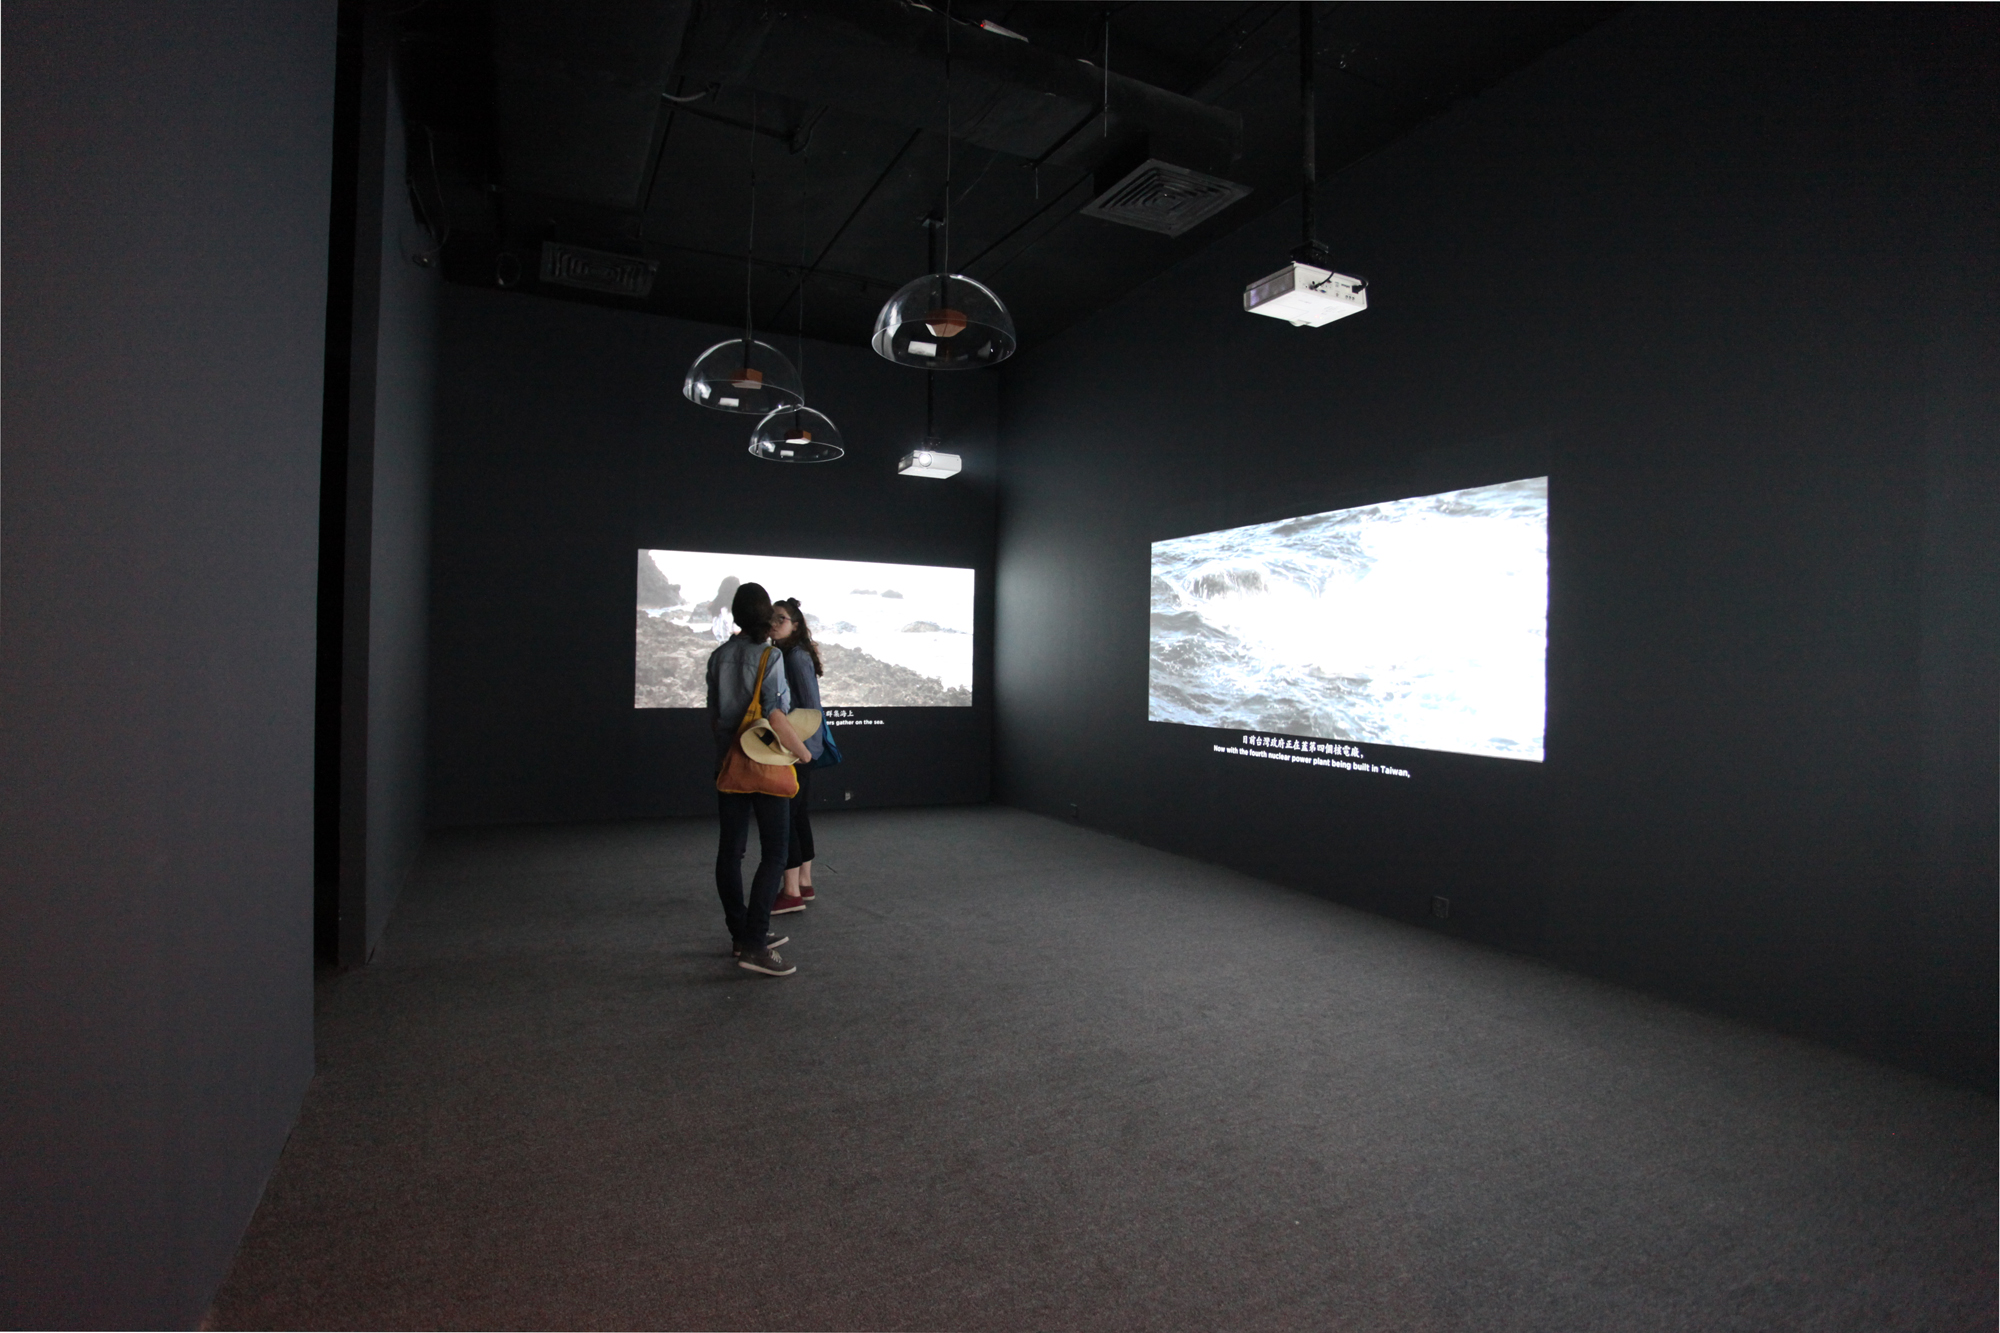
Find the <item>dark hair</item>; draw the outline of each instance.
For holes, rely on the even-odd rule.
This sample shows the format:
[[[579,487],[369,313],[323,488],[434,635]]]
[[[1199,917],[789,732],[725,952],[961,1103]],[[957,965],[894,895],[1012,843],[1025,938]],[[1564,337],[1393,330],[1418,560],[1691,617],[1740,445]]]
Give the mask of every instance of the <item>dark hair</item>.
[[[739,629],[753,642],[760,641],[768,637],[772,615],[772,603],[766,590],[759,583],[745,582],[736,589],[731,604],[731,614]]]
[[[822,659],[817,645],[813,638],[805,615],[801,609],[797,598],[782,599],[778,604],[786,609],[795,627],[787,643],[787,647],[803,647],[810,657],[816,677],[824,675]]]

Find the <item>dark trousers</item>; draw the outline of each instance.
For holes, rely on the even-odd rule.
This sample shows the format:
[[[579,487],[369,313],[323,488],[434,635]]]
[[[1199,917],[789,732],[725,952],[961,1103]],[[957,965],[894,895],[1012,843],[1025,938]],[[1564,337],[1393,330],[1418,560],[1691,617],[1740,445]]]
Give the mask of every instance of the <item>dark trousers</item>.
[[[790,799],[781,796],[764,794],[718,793],[720,836],[715,879],[730,933],[736,945],[761,950],[769,928],[770,910],[781,889],[789,840]],[[753,818],[759,830],[760,861],[753,878],[746,904],[742,880],[742,863]]]
[[[787,870],[796,869],[814,858],[814,845],[810,819],[810,806],[812,771],[808,765],[800,764],[795,767],[800,792],[791,801],[789,852],[785,866]]]

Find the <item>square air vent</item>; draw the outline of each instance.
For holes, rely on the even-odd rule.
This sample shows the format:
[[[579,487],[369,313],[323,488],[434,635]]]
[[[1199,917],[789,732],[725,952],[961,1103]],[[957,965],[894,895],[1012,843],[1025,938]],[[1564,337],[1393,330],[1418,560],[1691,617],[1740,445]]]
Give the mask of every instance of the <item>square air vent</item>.
[[[1250,193],[1250,187],[1149,158],[1081,210],[1086,215],[1177,237]]]

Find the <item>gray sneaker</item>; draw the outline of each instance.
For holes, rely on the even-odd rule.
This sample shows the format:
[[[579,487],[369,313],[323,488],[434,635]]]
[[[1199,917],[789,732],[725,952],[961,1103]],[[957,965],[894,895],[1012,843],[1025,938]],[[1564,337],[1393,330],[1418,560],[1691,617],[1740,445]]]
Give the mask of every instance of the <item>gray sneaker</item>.
[[[782,936],[767,931],[765,938],[764,949],[769,950],[781,947],[790,942],[789,936]],[[741,945],[732,945],[732,955],[739,958],[743,956],[745,951]]]
[[[796,965],[785,963],[773,949],[767,947],[760,951],[743,953],[737,960],[738,966],[747,970],[774,977],[789,976],[796,972]]]

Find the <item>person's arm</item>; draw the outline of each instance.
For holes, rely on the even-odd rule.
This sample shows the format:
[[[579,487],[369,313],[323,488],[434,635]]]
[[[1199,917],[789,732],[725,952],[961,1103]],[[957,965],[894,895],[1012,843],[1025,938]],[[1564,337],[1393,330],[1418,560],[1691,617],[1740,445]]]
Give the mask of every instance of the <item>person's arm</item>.
[[[790,710],[791,702],[782,650],[774,655],[762,684],[764,711],[781,743],[799,762],[811,762],[812,756],[800,740],[785,714]]]
[[[720,649],[716,649],[708,658],[705,671],[706,685],[706,714],[710,724],[711,738],[718,742],[716,753],[716,771],[719,775],[727,753],[721,749],[718,725],[721,711],[720,692],[720,664],[718,660]]]
[[[812,756],[798,736],[784,712],[772,712],[767,716],[772,729],[786,749],[801,763],[808,763],[812,761]]]
[[[712,732],[717,729],[720,715],[718,664],[715,653],[711,653],[706,665],[706,707]]]
[[[787,675],[793,707],[819,710],[822,706],[817,679],[814,674],[810,654],[802,647],[794,647],[786,652]],[[807,750],[813,761],[820,759],[821,743],[817,740],[818,731],[804,737]]]
[[[764,664],[764,675],[759,684],[761,710],[767,715],[791,711],[791,703],[782,650],[774,648]]]
[[[787,655],[788,673],[794,706],[817,709],[821,708],[821,702],[817,679],[813,673],[810,655],[802,648],[794,648]]]

